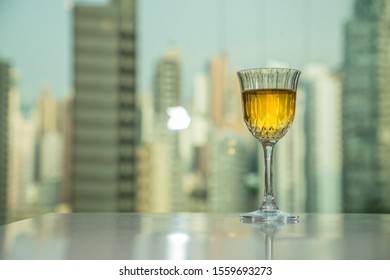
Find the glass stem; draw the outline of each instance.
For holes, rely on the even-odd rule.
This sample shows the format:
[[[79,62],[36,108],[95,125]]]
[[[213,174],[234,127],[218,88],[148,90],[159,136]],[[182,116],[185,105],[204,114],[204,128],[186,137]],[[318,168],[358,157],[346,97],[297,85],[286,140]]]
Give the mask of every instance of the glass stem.
[[[261,211],[277,211],[278,209],[274,199],[273,178],[273,153],[274,143],[268,143],[262,143],[263,148],[264,152],[264,177],[265,181],[264,188],[264,195],[263,202],[260,208]]]

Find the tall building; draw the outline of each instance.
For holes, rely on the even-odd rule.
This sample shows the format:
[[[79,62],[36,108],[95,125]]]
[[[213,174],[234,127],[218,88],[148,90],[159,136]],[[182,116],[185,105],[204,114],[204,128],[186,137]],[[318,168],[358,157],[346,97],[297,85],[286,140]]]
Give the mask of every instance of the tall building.
[[[202,74],[195,75],[194,81],[194,85],[192,106],[191,110],[192,116],[192,120],[191,127],[193,136],[191,141],[194,146],[198,147],[207,145],[208,137],[210,126],[210,111],[209,84],[209,80],[206,74]]]
[[[190,130],[191,128],[191,140],[189,141],[192,149],[192,178],[188,182],[192,185],[190,187],[192,195],[194,201],[198,201],[198,209],[206,209],[206,204],[207,182],[209,142],[211,128],[210,115],[210,101],[209,78],[206,74],[202,73],[194,76],[194,84],[192,106],[191,112],[192,120]]]
[[[388,80],[390,73],[390,54],[388,50],[390,43],[390,35],[388,31],[390,27],[390,1],[355,0],[354,16],[347,22],[345,32],[345,59],[344,64],[345,70],[343,100],[343,165],[344,211],[349,212],[390,212],[390,206],[390,113],[389,109],[390,101],[390,86]]]
[[[228,93],[228,60],[226,55],[222,53],[217,55],[212,58],[209,65],[210,85],[210,94],[211,98],[210,103],[210,113],[212,121],[213,126],[217,128],[222,127],[225,121],[226,112],[229,101],[227,93]]]
[[[342,145],[341,78],[339,73],[332,72],[325,66],[321,64],[311,64],[304,70],[304,74],[302,78],[302,95],[299,90],[298,96],[304,95],[305,105],[305,130],[301,132],[306,136],[305,149],[306,147],[306,160],[307,196],[306,211],[311,212],[342,212]]]
[[[71,203],[72,177],[72,158],[71,154],[72,149],[73,129],[72,124],[73,106],[74,96],[70,95],[62,100],[59,105],[59,114],[58,119],[59,125],[58,123],[59,130],[62,135],[63,142],[62,167],[63,165],[62,174],[62,180],[61,189],[59,195],[59,202],[62,208],[69,210]]]
[[[156,67],[154,81],[154,95],[153,93],[154,101],[154,111],[156,116],[155,121],[160,117],[164,118],[163,123],[167,123],[168,118],[167,111],[168,108],[180,105],[181,99],[181,62],[180,51],[176,48],[172,47],[172,48],[167,49],[163,56],[159,60]]]
[[[208,192],[207,196],[208,210],[214,212],[238,212],[251,210],[248,206],[248,189],[245,180],[246,175],[249,173],[249,155],[247,139],[246,139],[236,132],[231,130],[219,130],[214,132],[210,146],[208,173]]]
[[[53,208],[59,203],[60,188],[62,179],[63,159],[63,135],[59,132],[58,121],[58,103],[51,91],[48,87],[45,87],[42,92],[37,104],[36,113],[37,117],[36,122],[36,143],[37,147],[36,160],[36,181],[39,193],[37,202],[39,206],[46,208]]]
[[[137,182],[136,181],[135,202],[135,208],[136,212],[147,212],[151,211],[154,206],[153,203],[154,203],[152,193],[152,179],[153,175],[152,170],[152,161],[153,155],[151,150],[153,146],[151,143],[143,143],[137,147],[137,172],[136,176]],[[159,190],[158,193],[162,193]]]
[[[82,5],[76,4],[74,8],[74,81],[75,95],[73,113],[73,147],[72,174],[73,178],[72,201],[73,210],[78,212],[87,211],[132,211],[134,207],[135,166],[136,130],[136,0],[113,0],[105,5]]]
[[[181,105],[181,60],[180,55],[177,49],[168,49],[158,62],[156,69],[154,83],[154,125],[155,129],[154,134],[154,140],[150,148],[151,159],[151,187],[150,191],[152,211],[168,212],[169,211],[181,211],[185,209],[186,205],[182,182],[184,165],[183,156],[180,150],[180,135],[182,132],[168,128],[168,123],[173,116],[168,116],[168,111],[173,108]]]
[[[35,157],[36,153],[36,128],[34,119],[30,116],[23,115],[21,111],[20,99],[20,95],[17,89],[13,86],[10,93],[9,104],[9,137],[8,186],[8,217],[9,221],[19,220],[37,214],[35,210],[38,198],[36,185],[34,184],[35,180],[36,161]]]
[[[21,187],[19,174],[21,170],[20,166],[21,158],[21,153],[18,152],[20,149],[19,141],[17,141],[23,137],[20,137],[21,129],[22,118],[20,112],[20,99],[19,92],[15,89],[11,89],[8,102],[9,103],[8,108],[9,112],[8,116],[9,120],[9,131],[8,164],[8,212],[12,212],[12,210],[22,203],[22,195],[23,191]]]
[[[154,109],[153,106],[153,99],[151,94],[141,93],[138,99],[138,106],[140,110],[140,143],[137,148],[136,180],[135,203],[135,210],[138,212],[146,212],[150,211],[153,202],[151,198],[151,174],[152,170],[151,165],[151,161],[153,157],[151,150],[153,138],[153,134],[155,126],[153,122]]]
[[[40,96],[37,103],[37,134],[41,135],[58,131],[57,112],[57,102],[50,88],[46,86],[44,87]]]
[[[8,104],[9,94],[11,82],[10,67],[10,63],[5,60],[0,58],[0,225],[6,223],[7,203],[7,198],[8,176],[8,130]]]

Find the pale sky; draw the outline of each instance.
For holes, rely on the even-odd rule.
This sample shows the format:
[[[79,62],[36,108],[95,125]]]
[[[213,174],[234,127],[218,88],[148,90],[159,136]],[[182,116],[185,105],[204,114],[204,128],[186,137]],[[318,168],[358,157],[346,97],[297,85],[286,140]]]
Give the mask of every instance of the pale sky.
[[[343,59],[344,31],[344,23],[352,16],[353,0],[199,0],[138,0],[138,31],[137,35],[138,71],[138,91],[150,93],[155,64],[169,46],[175,46],[181,51],[183,75],[182,88],[185,95],[191,94],[193,76],[205,70],[209,59],[223,49],[228,55],[231,72],[244,68],[262,67],[270,61],[277,61],[302,70],[308,63],[321,62],[333,68],[341,67]],[[50,86],[56,96],[64,96],[72,90],[72,14],[68,6],[69,0],[0,0],[0,56],[8,58],[17,71],[19,76],[17,84],[24,101],[30,102],[36,99],[44,85]],[[79,0],[75,2],[103,2],[106,0]]]

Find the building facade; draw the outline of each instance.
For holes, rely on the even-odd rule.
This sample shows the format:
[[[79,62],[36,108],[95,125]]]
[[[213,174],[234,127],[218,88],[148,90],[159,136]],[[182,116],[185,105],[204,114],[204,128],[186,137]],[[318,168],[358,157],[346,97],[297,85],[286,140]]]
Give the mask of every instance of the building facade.
[[[302,81],[302,91],[297,93],[304,96],[305,104],[305,129],[301,132],[305,137],[305,147],[306,153],[305,160],[305,164],[307,183],[307,189],[305,192],[307,196],[305,212],[342,212],[342,129],[341,78],[340,73],[332,72],[329,68],[322,64],[309,64],[304,71],[305,75]]]
[[[75,95],[73,111],[72,170],[72,206],[74,211],[130,211],[134,210],[135,166],[135,154],[137,134],[136,127],[136,1],[114,0],[104,5],[74,5],[74,81]]]
[[[353,17],[347,22],[345,32],[345,68],[343,102],[343,177],[344,212],[386,212],[390,211],[390,150],[390,113],[388,109],[390,104],[390,87],[388,81],[390,70],[390,52],[388,47],[390,42],[390,2],[382,0],[375,1],[361,0],[356,0]]]
[[[10,66],[9,62],[0,58],[0,225],[6,223],[7,203],[8,174],[8,122],[8,104],[9,94],[11,83]]]
[[[13,86],[10,93],[9,100],[9,140],[8,181],[8,217],[9,221],[14,221],[30,217],[41,213],[37,204],[39,196],[37,193],[37,187],[35,183],[37,170],[36,147],[36,121],[33,114],[24,114],[21,110],[20,94],[16,87]]]
[[[59,128],[58,116],[59,110],[58,102],[49,88],[45,87],[42,91],[42,93],[38,100],[36,110],[36,166],[36,182],[39,194],[37,204],[44,208],[53,209],[58,203],[60,199],[60,188],[62,179],[63,161],[63,135],[60,133]]]
[[[247,139],[235,131],[228,129],[222,129],[214,132],[211,138],[209,159],[208,160],[208,191],[207,196],[208,210],[212,212],[236,212],[254,210],[250,208],[249,204],[248,189],[245,179],[249,172],[249,152]]]
[[[154,125],[155,129],[154,134],[153,141],[151,145],[151,175],[152,173],[150,194],[151,198],[151,210],[164,212],[175,211],[184,211],[186,208],[186,196],[183,191],[183,184],[182,184],[184,165],[183,156],[180,150],[180,137],[183,132],[170,129],[168,126],[169,118],[168,111],[173,108],[181,105],[181,59],[179,51],[171,47],[159,60],[156,67],[154,81]]]

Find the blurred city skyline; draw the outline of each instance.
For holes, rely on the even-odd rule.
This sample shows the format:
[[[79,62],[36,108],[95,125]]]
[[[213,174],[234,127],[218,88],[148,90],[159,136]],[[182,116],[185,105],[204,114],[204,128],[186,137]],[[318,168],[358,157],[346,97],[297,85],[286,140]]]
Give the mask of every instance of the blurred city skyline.
[[[244,68],[262,67],[275,61],[283,63],[292,67],[302,69],[311,62],[320,62],[333,69],[341,67],[343,56],[343,27],[352,11],[353,0],[339,1],[280,0],[274,1],[236,0],[190,1],[166,0],[162,1],[143,0],[137,2],[137,91],[143,93],[151,93],[154,68],[160,56],[170,47],[176,47],[181,55],[183,76],[182,91],[184,96],[192,95],[193,77],[205,70],[207,63],[213,56],[222,51],[226,53],[232,72]],[[51,88],[55,97],[64,97],[73,91],[72,65],[72,8],[74,3],[103,4],[108,0],[87,0],[29,1],[25,0],[9,1],[0,0],[0,55],[10,61],[17,74],[16,85],[20,92],[23,105],[35,103],[45,86]]]
[[[250,210],[258,206],[262,190],[262,158],[259,143],[250,135],[242,119],[240,93],[235,71],[243,68],[266,67],[288,67],[302,69],[297,98],[297,112],[291,130],[276,148],[275,193],[280,208],[295,212],[388,212],[390,178],[387,174],[390,135],[387,108],[390,98],[385,75],[376,75],[378,70],[385,73],[390,66],[386,47],[390,38],[387,32],[390,25],[390,5],[384,0],[348,0],[341,3],[303,0],[251,1],[199,1],[195,3],[175,0],[153,2],[149,0],[73,1],[29,2],[18,0],[7,6],[1,1],[0,18],[11,23],[10,16],[3,18],[1,14],[23,7],[25,14],[37,8],[41,17],[26,27],[16,15],[15,25],[0,25],[0,39],[5,39],[0,47],[0,89],[1,147],[5,151],[0,163],[4,182],[0,182],[0,199],[8,199],[8,219],[13,220],[50,211],[155,211],[190,211],[233,212]],[[48,28],[43,13],[50,13],[53,26]],[[171,120],[187,121],[184,126],[171,126]],[[31,115],[22,114],[25,107],[31,107]],[[12,28],[25,31],[11,34]],[[20,77],[13,78],[15,68]],[[55,17],[55,8],[61,16]]]

